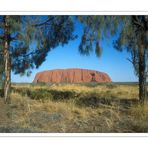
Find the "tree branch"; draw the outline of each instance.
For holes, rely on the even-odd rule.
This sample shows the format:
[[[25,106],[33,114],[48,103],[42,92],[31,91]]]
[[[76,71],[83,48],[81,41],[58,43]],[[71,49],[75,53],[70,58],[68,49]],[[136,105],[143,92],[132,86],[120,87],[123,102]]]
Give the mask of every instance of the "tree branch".
[[[18,55],[22,57],[20,57],[21,59],[17,59],[17,61],[24,61],[23,57],[24,58],[27,57],[31,55],[32,55],[36,54],[42,51],[38,50],[37,51],[33,51],[27,54],[23,55]],[[43,49],[42,52],[44,51]]]
[[[133,23],[138,26],[144,29],[146,29],[144,27],[139,21],[137,17],[138,16],[133,16]]]
[[[34,27],[38,27],[46,24],[54,19],[54,17],[52,17],[47,20],[41,23],[37,24],[33,24],[32,26]]]
[[[127,58],[126,58],[128,61],[134,65],[134,63],[131,59]]]
[[[22,56],[21,59],[17,59],[17,62],[21,62],[26,60],[25,57],[27,57],[31,55],[37,54],[37,53],[41,51],[39,50],[35,51],[33,51],[25,55],[20,55]],[[44,51],[43,49],[42,52]]]

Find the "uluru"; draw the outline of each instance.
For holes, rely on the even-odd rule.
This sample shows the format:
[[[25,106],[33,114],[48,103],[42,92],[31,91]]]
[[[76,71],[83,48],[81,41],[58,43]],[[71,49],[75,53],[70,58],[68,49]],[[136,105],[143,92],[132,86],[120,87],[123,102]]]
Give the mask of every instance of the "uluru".
[[[42,83],[40,82],[49,83],[75,83],[92,82],[111,82],[111,79],[108,74],[94,70],[84,69],[74,68],[70,68],[72,69],[57,69],[45,71],[37,73],[33,81],[33,83]]]

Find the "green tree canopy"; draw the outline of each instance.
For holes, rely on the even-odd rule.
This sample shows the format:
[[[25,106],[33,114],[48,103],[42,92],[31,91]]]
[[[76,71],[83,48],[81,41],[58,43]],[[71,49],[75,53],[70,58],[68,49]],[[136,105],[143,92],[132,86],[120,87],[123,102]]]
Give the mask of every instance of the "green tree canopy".
[[[81,16],[77,18],[84,24],[84,30],[79,48],[80,53],[84,55],[89,55],[94,49],[98,58],[101,54],[101,50],[100,41],[104,39],[108,40],[114,37],[116,37],[114,40],[114,46],[117,50],[121,51],[126,50],[131,54],[131,59],[127,59],[133,64],[135,71],[139,78],[139,98],[141,102],[144,102],[145,95],[146,89],[145,83],[146,79],[146,73],[148,69],[148,20],[148,16]]]
[[[44,62],[49,51],[60,45],[63,46],[63,45],[68,43],[69,40],[73,40],[75,38],[73,34],[74,28],[73,22],[71,17],[69,16],[0,16],[0,41],[1,45],[0,52],[1,53],[4,66],[4,98],[5,102],[9,102],[10,98],[11,75],[11,71],[12,71],[16,74],[21,74],[21,75],[25,74],[30,75],[31,71],[33,68],[37,68]]]
[[[44,62],[47,55],[49,51],[60,45],[64,46],[63,45],[68,43],[68,41],[74,39],[73,32],[74,28],[72,20],[72,18],[68,16],[10,16],[8,21],[9,25],[9,50],[11,61],[11,70],[16,74],[25,74],[29,75],[31,71],[31,69],[36,68],[37,68]],[[6,16],[0,16],[0,41],[3,42],[3,37],[5,32],[4,29],[4,17]],[[2,53],[2,49],[1,47],[1,51]]]

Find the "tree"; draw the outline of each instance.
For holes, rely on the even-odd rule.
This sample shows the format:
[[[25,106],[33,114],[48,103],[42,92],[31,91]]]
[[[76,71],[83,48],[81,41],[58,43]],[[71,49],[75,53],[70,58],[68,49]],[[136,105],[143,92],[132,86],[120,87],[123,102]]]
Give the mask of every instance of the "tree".
[[[3,75],[4,77],[3,70],[3,59],[1,58],[3,58],[1,54],[0,57],[0,91],[2,89],[3,83]]]
[[[84,55],[89,55],[94,48],[95,46],[95,51],[98,58],[101,54],[101,49],[102,51],[100,44],[101,40],[105,39],[109,40],[112,36],[113,37],[115,38],[113,43],[115,48],[120,51],[126,50],[131,53],[131,59],[127,60],[131,61],[139,78],[139,100],[141,104],[143,104],[146,97],[146,73],[148,65],[148,59],[145,57],[148,57],[148,34],[147,36],[148,28],[148,16],[81,16],[77,18],[84,24],[84,30],[79,48],[80,53]]]
[[[131,59],[128,59],[133,65],[135,69],[136,74],[139,78],[139,100],[141,104],[144,104],[144,101],[146,97],[146,84],[148,65],[148,42],[147,38],[148,26],[148,16],[129,16],[124,18],[124,27],[121,32],[119,37],[115,44],[115,46],[118,50],[122,51],[125,49],[131,53]]]
[[[73,25],[72,18],[69,16],[0,16],[0,41],[2,44],[1,52],[3,57],[4,73],[4,98],[5,102],[9,102],[10,100],[11,77],[11,71],[12,71],[16,74],[20,74],[22,75],[27,74],[28,76],[30,75],[33,68],[37,68],[44,62],[49,51],[60,45],[62,45],[67,44],[69,40],[73,40],[75,38],[73,34],[74,27]]]

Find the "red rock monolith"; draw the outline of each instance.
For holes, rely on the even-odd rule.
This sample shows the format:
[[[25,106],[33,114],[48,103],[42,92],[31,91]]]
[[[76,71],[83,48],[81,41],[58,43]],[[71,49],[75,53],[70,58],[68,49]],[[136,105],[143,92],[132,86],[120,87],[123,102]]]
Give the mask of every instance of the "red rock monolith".
[[[111,82],[111,79],[106,73],[93,70],[83,69],[74,68],[72,69],[58,69],[45,71],[37,73],[33,82],[34,83],[38,83],[42,82],[47,83],[74,83],[91,82]]]

